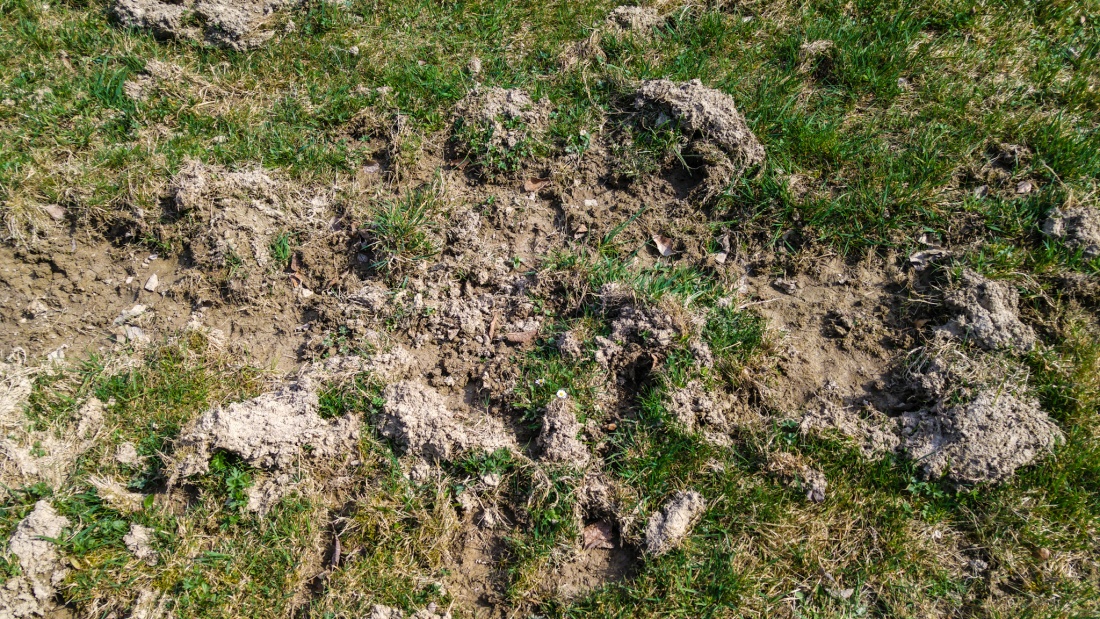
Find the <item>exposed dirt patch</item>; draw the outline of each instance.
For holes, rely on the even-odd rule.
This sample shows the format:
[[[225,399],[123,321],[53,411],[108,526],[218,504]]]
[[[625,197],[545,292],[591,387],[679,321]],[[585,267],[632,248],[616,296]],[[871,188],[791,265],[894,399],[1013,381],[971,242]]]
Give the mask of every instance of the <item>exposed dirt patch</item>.
[[[846,265],[843,261],[834,258],[821,260],[813,270],[801,274],[778,278],[763,267],[753,267],[743,286],[748,300],[743,303],[766,317],[777,338],[778,376],[762,382],[763,393],[769,406],[778,411],[799,411],[816,403],[819,394],[828,393],[830,398],[841,402],[858,403],[869,400],[881,410],[889,410],[899,404],[887,385],[895,357],[902,345],[908,325],[901,321],[899,307],[905,302],[904,278],[890,263]]]
[[[380,423],[380,431],[382,435],[395,441],[409,452],[434,460],[449,460],[463,452],[475,449],[491,453],[497,449],[514,447],[515,443],[499,422],[489,417],[471,418],[466,414],[458,414],[441,394],[430,387],[415,381],[403,381],[388,386],[382,395],[385,401],[384,415]]]
[[[124,26],[150,30],[156,36],[162,38],[185,39],[204,41],[210,44],[237,50],[246,50],[260,46],[274,35],[274,31],[270,29],[273,13],[297,3],[292,0],[192,0],[179,3],[166,2],[159,0],[116,0],[111,8],[112,15]]]

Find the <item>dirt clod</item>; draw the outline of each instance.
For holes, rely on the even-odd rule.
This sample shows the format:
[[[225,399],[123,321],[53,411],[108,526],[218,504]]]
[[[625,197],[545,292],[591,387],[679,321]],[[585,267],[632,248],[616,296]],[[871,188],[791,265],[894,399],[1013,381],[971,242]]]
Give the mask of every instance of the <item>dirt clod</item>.
[[[153,529],[132,523],[129,532],[123,537],[123,541],[127,548],[138,560],[142,561],[151,566],[155,566],[158,561],[157,553],[153,545],[155,533]]]
[[[947,307],[962,312],[944,327],[946,331],[960,338],[973,338],[979,345],[988,350],[1003,349],[1026,352],[1034,346],[1036,338],[1032,328],[1022,323],[1018,316],[1019,294],[1010,284],[990,280],[968,269],[963,273],[961,287],[946,297]]]
[[[636,6],[620,6],[611,10],[607,17],[607,27],[609,31],[616,32],[628,31],[638,33],[645,33],[660,24],[662,20],[656,8]]]
[[[709,390],[699,381],[693,380],[683,388],[671,392],[668,396],[667,409],[686,431],[691,432],[698,430],[727,431],[729,426],[727,414],[730,410],[732,404],[726,394]]]
[[[370,615],[370,619],[405,619],[406,615],[403,611],[387,606],[377,604],[372,607]],[[448,611],[440,615],[437,608],[433,604],[426,608],[418,611],[409,616],[409,619],[450,619],[451,615]]]
[[[0,609],[13,619],[46,616],[57,607],[54,600],[56,588],[64,579],[68,571],[61,563],[61,557],[52,539],[61,537],[63,529],[71,524],[66,518],[58,514],[48,501],[42,500],[36,504],[34,509],[17,527],[9,542],[9,551],[20,567],[22,573],[10,579],[0,587]]]
[[[645,551],[652,556],[659,556],[678,546],[688,534],[705,509],[706,503],[701,494],[693,490],[678,492],[668,500],[662,509],[652,515],[647,524],[645,535]]]
[[[188,454],[178,460],[173,479],[203,473],[208,470],[210,458],[215,451],[222,450],[235,454],[251,465],[270,470],[282,470],[290,467],[303,457],[317,459],[332,458],[352,448],[359,437],[359,422],[352,415],[332,420],[324,420],[319,416],[317,394],[294,382],[273,392],[269,392],[247,401],[211,409],[183,431],[177,447],[177,453]]]
[[[1043,227],[1044,234],[1063,240],[1069,248],[1081,250],[1084,257],[1090,259],[1100,256],[1100,210],[1086,207],[1072,207],[1061,209],[1056,209],[1051,212]]]
[[[498,421],[487,418],[475,421],[469,421],[458,415],[438,391],[419,382],[413,381],[402,381],[390,385],[382,392],[385,403],[384,414],[380,424],[380,431],[382,435],[395,441],[404,447],[407,451],[430,459],[449,460],[463,452],[476,449],[492,452],[498,449],[511,447],[513,442],[509,439]]]
[[[245,50],[257,47],[272,37],[274,32],[266,27],[273,13],[293,3],[285,0],[189,0],[178,3],[159,0],[116,0],[111,9],[113,15],[122,26],[151,30],[155,36],[162,38],[201,40],[213,45],[236,50]]]
[[[561,464],[569,464],[578,468],[584,468],[588,463],[591,456],[585,445],[577,437],[583,427],[576,418],[570,398],[555,398],[547,405],[543,420],[543,426],[537,442],[543,460]]]
[[[909,458],[918,462],[926,475],[935,478],[945,476],[953,481],[966,484],[1001,481],[1042,455],[1050,452],[1063,435],[1034,399],[987,388],[969,403],[909,413],[902,415],[903,450]]]
[[[701,140],[714,146],[728,159],[731,174],[762,162],[765,156],[764,147],[749,128],[745,120],[737,110],[732,97],[722,92],[705,86],[698,80],[679,83],[661,79],[643,82],[637,93],[635,105],[640,109],[653,109],[666,114],[678,122],[681,130],[690,137],[698,136]]]

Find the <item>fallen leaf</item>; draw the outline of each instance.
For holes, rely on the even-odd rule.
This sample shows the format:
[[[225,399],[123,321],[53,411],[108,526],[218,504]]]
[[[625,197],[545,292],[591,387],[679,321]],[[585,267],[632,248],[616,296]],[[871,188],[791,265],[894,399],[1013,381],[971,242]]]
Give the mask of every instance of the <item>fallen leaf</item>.
[[[613,540],[613,531],[610,523],[600,521],[585,526],[583,533],[583,545],[584,549],[613,549],[615,546]]]
[[[656,246],[661,256],[666,257],[670,256],[674,253],[673,246],[673,241],[669,238],[658,234],[651,237]]]
[[[293,253],[290,260],[289,265],[289,270],[293,273],[298,273],[300,270],[300,265],[298,255],[297,253]]]
[[[537,334],[537,330],[531,330],[529,331],[513,332],[504,334],[503,337],[508,343],[517,344],[526,344],[532,342],[535,338]]]
[[[981,185],[974,190],[974,196],[979,199],[985,198],[989,193],[989,189],[988,185]]]
[[[1026,180],[1019,182],[1016,188],[1016,194],[1025,194],[1029,193],[1033,190],[1034,186],[1030,181]]]
[[[488,329],[488,337],[490,341],[495,337],[499,322],[499,314],[494,314]]]
[[[726,262],[728,255],[725,251],[714,254],[714,260],[719,264],[723,264]]]
[[[524,181],[524,190],[527,192],[536,192],[549,185],[552,179],[547,178],[529,178]]]

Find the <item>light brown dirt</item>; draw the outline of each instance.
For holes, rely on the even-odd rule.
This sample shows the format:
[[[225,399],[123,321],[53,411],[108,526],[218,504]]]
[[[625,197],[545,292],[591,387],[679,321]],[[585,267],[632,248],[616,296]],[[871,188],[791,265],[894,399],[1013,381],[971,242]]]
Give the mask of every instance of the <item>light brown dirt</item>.
[[[669,499],[660,510],[654,513],[648,521],[645,532],[645,550],[649,555],[658,556],[667,552],[680,545],[705,509],[706,503],[702,496],[697,492],[690,490],[678,492]]]
[[[237,50],[246,50],[260,46],[275,34],[269,27],[274,13],[296,3],[286,0],[190,0],[186,2],[176,3],[159,0],[116,0],[111,7],[112,16],[123,26],[150,30],[156,36],[162,38],[200,40],[212,45]]]
[[[1048,235],[1061,240],[1071,248],[1080,250],[1086,259],[1090,259],[1100,256],[1100,210],[1092,207],[1079,206],[1057,209],[1052,211],[1043,226],[1043,232]]]
[[[60,538],[64,528],[70,524],[66,518],[58,514],[48,501],[42,499],[24,520],[20,522],[8,543],[8,550],[18,562],[22,573],[6,581],[0,589],[0,612],[13,619],[29,617],[53,616],[60,609],[55,597],[56,590],[68,573],[54,542],[49,540]]]

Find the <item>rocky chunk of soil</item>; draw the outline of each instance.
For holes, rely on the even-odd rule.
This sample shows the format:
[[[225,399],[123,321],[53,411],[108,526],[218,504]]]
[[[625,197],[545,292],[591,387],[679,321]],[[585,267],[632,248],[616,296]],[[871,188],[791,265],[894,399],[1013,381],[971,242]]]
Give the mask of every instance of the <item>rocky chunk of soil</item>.
[[[652,556],[659,556],[679,546],[705,510],[706,503],[702,495],[693,490],[678,491],[659,511],[654,513],[648,521],[645,533],[645,552]]]
[[[655,7],[629,6],[619,6],[610,11],[606,19],[607,31],[619,33],[623,32],[646,33],[661,23],[662,19]]]
[[[488,176],[515,171],[523,160],[530,156],[535,142],[541,139],[547,127],[551,106],[547,100],[533,101],[525,91],[519,89],[485,88],[478,87],[458,103],[455,110],[455,142],[458,153],[469,158]]]
[[[212,409],[184,429],[177,445],[178,460],[172,481],[208,471],[210,457],[217,451],[226,451],[259,468],[278,471],[287,469],[302,459],[330,459],[352,450],[359,437],[359,421],[351,415],[327,421],[319,416],[317,394],[295,382],[247,401]]]
[[[692,380],[683,388],[672,391],[667,397],[666,409],[687,432],[706,429],[722,432],[730,430],[727,414],[733,405],[726,393],[709,391],[699,380]]]
[[[510,439],[499,421],[486,417],[478,419],[468,419],[466,414],[458,415],[444,397],[434,389],[416,381],[402,381],[387,386],[383,393],[384,411],[379,423],[379,430],[384,437],[394,440],[408,452],[430,459],[439,460],[450,460],[461,453],[473,450],[492,452],[498,449],[514,447],[514,440]]]
[[[690,141],[689,145],[696,155],[703,159],[708,169],[708,184],[714,192],[747,167],[761,163],[765,157],[765,149],[737,110],[732,98],[723,92],[704,86],[698,79],[687,82],[677,82],[661,79],[644,81],[636,94],[635,106],[640,110],[654,115],[657,127],[673,120]]]
[[[541,460],[583,468],[588,464],[591,457],[587,447],[577,437],[583,427],[576,418],[571,398],[565,398],[556,398],[549,403],[544,414],[542,430],[537,439],[537,445],[541,453]]]
[[[1040,408],[1035,398],[1019,396],[997,389],[986,389],[970,402],[949,407],[941,405],[930,411],[924,410],[902,414],[902,449],[908,458],[918,462],[926,475],[933,478],[945,477],[955,482],[965,484],[1001,481],[1008,478],[1019,468],[1052,451],[1054,446],[1064,438],[1061,431]]]
[[[1019,294],[1009,283],[990,280],[967,269],[963,274],[960,287],[946,296],[947,307],[961,313],[944,327],[946,331],[964,339],[971,339],[987,350],[1010,350],[1024,353],[1034,347],[1036,336],[1032,328],[1021,322],[1018,316]]]
[[[58,514],[48,501],[42,500],[36,504],[34,509],[17,527],[9,542],[9,551],[20,567],[20,573],[10,579],[0,587],[0,606],[3,616],[15,619],[48,616],[56,610],[55,595],[57,589],[69,571],[62,565],[60,555],[52,539],[60,538],[64,529],[70,524],[66,518]]]
[[[236,50],[247,50],[261,45],[273,36],[274,32],[269,28],[274,13],[295,3],[291,0],[186,0],[179,2],[156,0],[116,0],[111,8],[112,15],[123,26],[149,30],[159,38],[204,41],[209,44]]]
[[[405,619],[406,615],[403,611],[387,606],[377,604],[372,607],[369,619]],[[451,619],[451,612],[445,612],[440,614],[438,609],[434,603],[427,608],[417,611],[411,615],[408,615],[408,619]]]
[[[1070,249],[1081,250],[1084,257],[1090,260],[1100,255],[1100,210],[1087,207],[1071,207],[1052,211],[1043,226],[1044,233],[1050,236],[1062,240]]]
[[[129,532],[123,537],[123,541],[127,548],[134,557],[140,561],[144,562],[148,565],[153,566],[157,565],[157,552],[153,546],[155,533],[153,529],[132,523]]]

